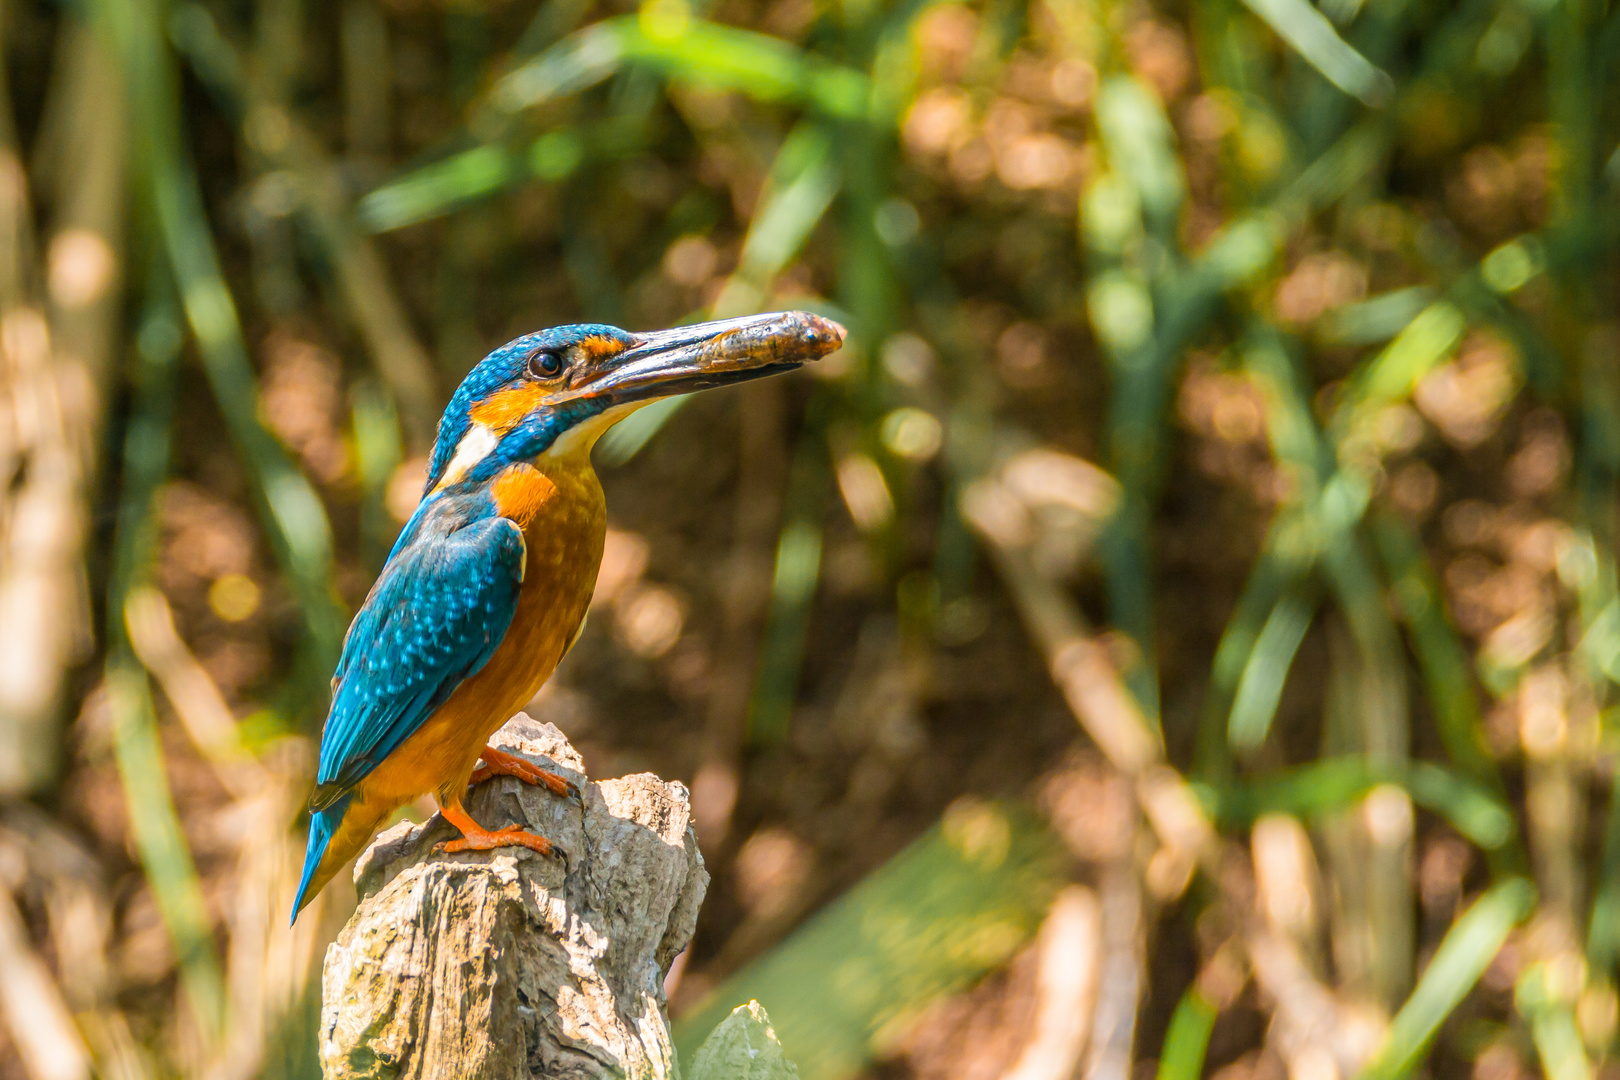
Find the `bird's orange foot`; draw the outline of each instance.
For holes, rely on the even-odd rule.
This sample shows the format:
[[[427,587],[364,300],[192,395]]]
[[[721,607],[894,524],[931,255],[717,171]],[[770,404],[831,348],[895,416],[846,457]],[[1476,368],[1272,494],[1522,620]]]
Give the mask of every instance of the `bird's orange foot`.
[[[526,831],[514,825],[493,832],[485,831],[464,834],[461,839],[443,842],[435,847],[437,851],[448,853],[471,851],[485,851],[505,846],[522,846],[543,855],[550,855],[554,846],[546,838]]]
[[[441,806],[441,815],[463,833],[462,838],[435,845],[434,851],[448,853],[471,851],[485,851],[506,846],[523,846],[542,855],[550,855],[554,850],[554,845],[546,838],[527,831],[515,825],[493,831],[487,830],[477,824],[460,805]]]
[[[510,776],[528,784],[546,787],[556,795],[579,801],[581,797],[577,786],[558,774],[542,769],[523,758],[486,746],[480,755],[482,763],[471,775],[468,784],[476,784],[495,776]]]

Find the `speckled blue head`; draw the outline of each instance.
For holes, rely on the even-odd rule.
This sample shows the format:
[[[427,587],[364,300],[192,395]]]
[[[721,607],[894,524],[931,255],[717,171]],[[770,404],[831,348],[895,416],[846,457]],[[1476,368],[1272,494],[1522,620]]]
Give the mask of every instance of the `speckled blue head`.
[[[473,411],[502,395],[520,391],[539,381],[530,366],[543,354],[566,358],[583,342],[594,339],[619,345],[618,353],[633,347],[636,338],[622,329],[603,324],[576,324],[527,333],[490,352],[468,373],[449,401],[439,423],[426,488],[429,492],[439,485],[456,451],[475,423]],[[566,417],[556,417],[561,423],[547,423],[550,414],[537,409],[532,417],[526,413],[519,420],[528,430],[529,439],[544,441],[532,451],[539,454],[568,426]]]
[[[440,422],[425,493],[461,483],[487,481],[512,462],[531,460],[557,447],[578,442],[587,453],[594,437],[636,408],[658,398],[762,377],[797,368],[840,347],[846,333],[837,323],[807,312],[782,312],[636,334],[603,324],[574,324],[524,335],[492,351],[472,369],[450,400]],[[564,443],[565,435],[586,426],[591,438]]]

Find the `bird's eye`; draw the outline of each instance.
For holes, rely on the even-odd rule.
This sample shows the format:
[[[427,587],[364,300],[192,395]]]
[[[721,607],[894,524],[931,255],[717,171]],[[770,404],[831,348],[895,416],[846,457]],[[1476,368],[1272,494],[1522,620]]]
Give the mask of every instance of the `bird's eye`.
[[[561,373],[564,367],[564,361],[557,353],[541,350],[534,353],[529,357],[528,366],[530,371],[536,378],[547,379],[554,378]]]

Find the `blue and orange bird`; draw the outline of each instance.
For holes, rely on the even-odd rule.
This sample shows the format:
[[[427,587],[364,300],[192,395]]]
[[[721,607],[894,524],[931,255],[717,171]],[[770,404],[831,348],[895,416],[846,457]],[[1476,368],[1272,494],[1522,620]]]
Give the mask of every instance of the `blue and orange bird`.
[[[470,817],[461,803],[468,785],[493,775],[510,775],[566,795],[570,787],[562,778],[487,746],[488,738],[538,691],[578,636],[595,583],[605,539],[605,501],[589,458],[593,444],[611,425],[655,399],[791,371],[840,347],[844,328],[812,313],[787,312],[720,321],[637,335],[606,325],[571,325],[525,335],[487,355],[454,393],[441,420],[422,501],[404,527],[374,587],[349,629],[333,681],[333,697],[321,744],[305,864],[293,908],[294,917],[396,809],[428,792],[436,797],[442,816],[463,833],[445,849],[463,852],[516,844],[549,854],[550,841],[516,827],[487,831]]]

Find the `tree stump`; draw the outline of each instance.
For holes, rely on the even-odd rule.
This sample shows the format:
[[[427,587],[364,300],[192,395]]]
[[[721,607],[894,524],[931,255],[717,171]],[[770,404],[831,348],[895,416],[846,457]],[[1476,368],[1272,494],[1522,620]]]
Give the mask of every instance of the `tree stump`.
[[[676,1076],[662,982],[675,956],[690,942],[709,879],[691,825],[687,789],[649,774],[587,783],[581,759],[557,728],[518,714],[490,742],[578,783],[584,805],[504,777],[477,785],[466,803],[473,818],[491,830],[516,823],[551,839],[559,852],[547,858],[520,847],[451,855],[433,852],[433,846],[459,834],[437,815],[421,826],[402,823],[382,833],[356,863],[359,907],[325,957],[320,1057],[326,1080],[447,1078],[489,1080]]]

